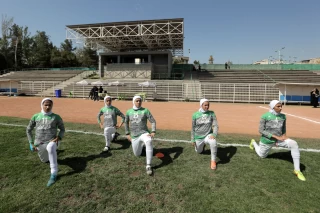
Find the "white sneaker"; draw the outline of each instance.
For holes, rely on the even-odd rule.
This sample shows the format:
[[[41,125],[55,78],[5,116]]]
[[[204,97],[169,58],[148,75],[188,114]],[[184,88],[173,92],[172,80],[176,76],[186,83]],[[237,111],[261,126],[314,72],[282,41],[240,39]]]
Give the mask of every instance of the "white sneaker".
[[[103,151],[108,152],[110,149],[110,147],[106,146],[103,150]]]
[[[153,174],[152,167],[149,165],[147,165],[146,168],[146,172],[148,175],[152,175]]]

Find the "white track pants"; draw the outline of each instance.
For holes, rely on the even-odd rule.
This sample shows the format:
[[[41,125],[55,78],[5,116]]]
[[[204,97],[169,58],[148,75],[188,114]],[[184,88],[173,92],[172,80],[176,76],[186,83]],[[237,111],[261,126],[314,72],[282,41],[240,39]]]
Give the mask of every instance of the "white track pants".
[[[253,143],[255,148],[256,153],[262,158],[266,158],[272,147],[275,146],[287,148],[291,149],[291,155],[293,159],[294,165],[294,169],[300,171],[300,153],[299,148],[297,142],[291,139],[287,139],[284,141],[277,141],[276,143],[270,144],[265,144],[260,142],[259,145],[255,142]]]
[[[57,144],[54,142],[50,142],[48,143],[42,144],[37,147],[38,149],[38,155],[40,159],[43,162],[45,162],[49,161],[50,163],[51,174],[57,174],[58,172],[57,153]],[[59,144],[61,143],[60,141]]]
[[[146,149],[146,163],[147,165],[151,165],[151,164],[153,153],[152,139],[150,135],[149,137],[149,133],[144,133],[146,134],[142,134],[140,137],[133,139],[132,140],[132,144],[133,152],[135,156],[140,156],[142,152],[143,145],[145,145]]]
[[[104,129],[104,133],[106,144],[106,146],[110,147],[111,141],[113,140],[116,130],[116,128],[114,127],[107,127],[105,128]]]
[[[204,144],[208,144],[210,146],[211,154],[211,160],[216,161],[217,151],[217,144],[216,139],[209,139],[210,135],[208,135],[202,140],[197,140],[196,143],[195,150],[197,153],[201,153],[203,151],[204,145]]]

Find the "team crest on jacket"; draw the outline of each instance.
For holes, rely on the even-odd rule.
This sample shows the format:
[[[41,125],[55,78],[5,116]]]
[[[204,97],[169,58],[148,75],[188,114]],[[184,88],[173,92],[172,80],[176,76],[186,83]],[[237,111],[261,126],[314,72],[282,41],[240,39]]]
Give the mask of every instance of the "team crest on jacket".
[[[211,121],[210,117],[211,118],[209,115],[205,114],[203,114],[200,119],[199,117],[196,122],[196,124],[207,124],[211,122],[210,119]]]
[[[131,120],[131,123],[140,123],[141,122],[141,118],[140,118],[138,113],[134,113]]]
[[[108,109],[105,113],[105,118],[112,118],[112,117],[111,113],[110,115]]]

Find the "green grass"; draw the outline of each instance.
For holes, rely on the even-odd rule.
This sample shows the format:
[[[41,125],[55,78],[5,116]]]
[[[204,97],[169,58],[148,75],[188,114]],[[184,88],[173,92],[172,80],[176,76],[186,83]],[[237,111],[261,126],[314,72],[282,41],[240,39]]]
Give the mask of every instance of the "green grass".
[[[155,152],[160,151],[166,155],[162,160],[154,157],[155,175],[150,177],[145,174],[145,157],[135,157],[129,144],[124,138],[111,145],[112,151],[108,154],[100,153],[104,146],[104,136],[66,132],[61,149],[58,154],[59,168],[59,179],[53,186],[48,188],[46,184],[50,174],[49,164],[41,163],[36,153],[29,152],[25,129],[21,127],[0,126],[1,137],[0,174],[1,183],[0,212],[191,212],[319,212],[320,188],[320,153],[301,152],[301,167],[307,179],[306,183],[298,180],[292,173],[293,169],[290,151],[273,151],[267,159],[259,159],[254,152],[248,148],[220,146],[218,150],[218,167],[217,171],[210,170],[210,154],[208,150],[203,154],[196,154],[189,143],[172,143],[155,141]],[[218,139],[226,143],[235,143],[248,144],[252,136],[258,139],[259,136],[226,134],[221,134]],[[158,130],[157,138],[189,140],[190,132],[178,131],[164,131]],[[103,133],[95,125],[66,123],[66,128],[70,129]],[[303,148],[320,148],[319,140],[303,139],[296,139]],[[28,119],[0,117],[0,123],[27,125]]]

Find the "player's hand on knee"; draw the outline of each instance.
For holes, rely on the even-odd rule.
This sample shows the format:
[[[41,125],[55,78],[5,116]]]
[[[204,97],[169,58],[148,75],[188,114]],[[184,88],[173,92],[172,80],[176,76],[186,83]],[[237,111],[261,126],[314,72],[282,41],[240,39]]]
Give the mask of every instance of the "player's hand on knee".
[[[211,136],[210,134],[209,139],[215,139],[215,138],[212,134]]]
[[[196,145],[196,143],[195,142],[191,142],[192,146],[195,147]]]
[[[59,141],[59,137],[54,138],[51,142],[55,142],[57,145]]]
[[[129,135],[127,135],[127,139],[131,142],[132,142],[131,136]]]
[[[281,138],[282,142],[283,141],[287,139],[289,138],[285,135],[282,135]]]
[[[148,135],[152,138],[154,138],[155,134],[154,132]]]
[[[35,151],[35,152],[38,151],[37,147],[33,144],[28,144],[31,146],[29,147],[32,152]]]

